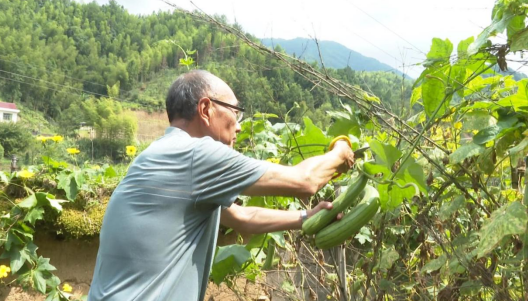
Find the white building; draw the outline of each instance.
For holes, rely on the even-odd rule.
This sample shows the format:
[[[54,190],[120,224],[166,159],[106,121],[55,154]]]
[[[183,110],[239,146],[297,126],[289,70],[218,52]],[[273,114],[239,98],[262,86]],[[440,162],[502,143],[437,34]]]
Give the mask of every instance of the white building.
[[[18,119],[18,113],[21,112],[19,111],[14,103],[10,103],[0,102],[0,122],[7,121],[15,122],[16,123]]]

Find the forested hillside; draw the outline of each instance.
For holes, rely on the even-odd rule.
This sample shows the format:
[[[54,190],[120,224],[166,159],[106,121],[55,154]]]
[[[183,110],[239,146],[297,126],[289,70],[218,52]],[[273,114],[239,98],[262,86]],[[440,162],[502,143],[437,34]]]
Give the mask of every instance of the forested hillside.
[[[272,112],[283,114],[298,104],[298,108],[289,115],[297,121],[302,116],[308,116],[318,124],[329,121],[325,110],[339,105],[339,98],[327,92],[319,90],[289,69],[283,67],[271,58],[258,53],[229,34],[223,32],[213,25],[201,22],[179,12],[161,12],[146,16],[132,15],[115,2],[102,6],[95,3],[83,4],[68,0],[41,1],[37,0],[23,1],[0,0],[0,99],[19,104],[24,107],[23,114],[29,110],[39,111],[54,124],[59,125],[60,134],[70,135],[77,128],[79,120],[96,124],[92,112],[99,98],[111,96],[125,107],[133,107],[151,110],[163,110],[165,93],[171,81],[179,74],[190,68],[200,68],[209,70],[227,81],[233,88],[241,102],[252,111]],[[399,108],[394,113],[402,113],[403,101],[410,96],[410,82],[402,83],[402,78],[391,73],[377,72],[373,73],[359,72],[346,68],[338,70],[330,70],[330,75],[374,93],[389,107]],[[188,66],[179,64],[183,58]],[[224,22],[224,17],[217,17]]]

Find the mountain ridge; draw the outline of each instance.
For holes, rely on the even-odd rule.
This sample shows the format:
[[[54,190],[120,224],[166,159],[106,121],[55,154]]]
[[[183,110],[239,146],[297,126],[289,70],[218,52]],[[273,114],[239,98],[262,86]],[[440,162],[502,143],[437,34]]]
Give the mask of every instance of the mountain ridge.
[[[381,71],[392,72],[402,76],[402,72],[386,64],[382,63],[376,59],[366,56],[343,45],[334,41],[322,40],[318,42],[325,67],[340,69],[349,67],[357,71]],[[268,47],[273,48],[278,45],[287,53],[291,55],[304,60],[309,63],[316,62],[320,65],[319,51],[317,45],[313,39],[303,38],[298,37],[293,39],[267,38],[260,39],[262,44]]]

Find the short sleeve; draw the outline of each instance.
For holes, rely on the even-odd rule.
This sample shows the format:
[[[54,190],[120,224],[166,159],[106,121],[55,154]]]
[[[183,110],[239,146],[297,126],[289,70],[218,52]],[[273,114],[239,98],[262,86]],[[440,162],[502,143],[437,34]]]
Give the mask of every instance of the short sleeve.
[[[247,157],[227,146],[208,137],[200,139],[199,143],[195,146],[194,150],[192,166],[192,192],[196,205],[204,205],[208,204],[229,207],[242,192],[257,181],[266,171],[269,165],[266,161],[262,161]]]

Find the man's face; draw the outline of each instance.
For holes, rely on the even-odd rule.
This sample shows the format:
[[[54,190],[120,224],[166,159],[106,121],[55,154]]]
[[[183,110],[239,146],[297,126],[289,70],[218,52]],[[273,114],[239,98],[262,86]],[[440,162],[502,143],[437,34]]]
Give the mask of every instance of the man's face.
[[[236,140],[236,135],[240,132],[241,128],[240,124],[237,119],[238,117],[238,110],[227,106],[226,105],[238,106],[238,102],[234,96],[230,98],[221,98],[217,99],[212,97],[210,98],[214,111],[214,118],[211,119],[211,125],[212,137],[216,140],[233,147]]]

